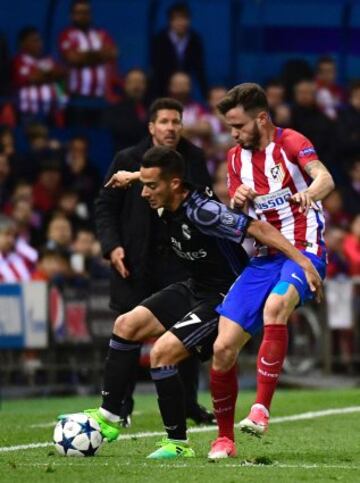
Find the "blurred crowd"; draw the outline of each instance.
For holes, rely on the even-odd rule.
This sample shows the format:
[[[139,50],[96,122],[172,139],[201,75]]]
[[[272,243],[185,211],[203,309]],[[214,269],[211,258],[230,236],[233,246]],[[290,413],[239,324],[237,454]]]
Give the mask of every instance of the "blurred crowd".
[[[226,183],[226,152],[232,144],[230,132],[215,108],[230,86],[220,85],[208,86],[204,59],[207,43],[193,28],[190,11],[186,4],[174,4],[168,10],[168,24],[150,41],[150,66],[147,72],[137,67],[123,74],[117,70],[119,49],[105,28],[99,28],[92,17],[91,4],[85,0],[75,0],[71,7],[69,22],[59,37],[56,58],[45,55],[40,31],[32,26],[26,26],[18,33],[18,52],[11,59],[5,38],[0,36],[0,210],[0,281],[7,282],[32,279],[51,280],[57,277],[108,277],[109,267],[102,259],[93,224],[93,202],[97,195],[102,179],[89,152],[89,139],[76,133],[76,128],[105,129],[111,133],[115,150],[132,146],[147,134],[148,106],[158,96],[168,96],[180,101],[184,107],[183,123],[184,135],[204,151],[217,194],[222,201],[228,202]],[[299,130],[314,143],[320,159],[326,164],[336,180],[337,189],[323,202],[328,225],[326,235],[329,252],[328,278],[341,281],[360,275],[360,80],[355,79],[347,86],[337,84],[337,65],[333,58],[326,56],[318,59],[315,65],[299,60],[290,60],[284,65],[276,79],[271,79],[264,85],[275,125]],[[73,133],[65,144],[51,135],[53,127]],[[19,150],[15,134],[19,129],[23,131],[28,147],[26,152]],[[341,351],[345,354],[351,351],[351,340],[346,336]],[[352,330],[350,322],[344,329]]]

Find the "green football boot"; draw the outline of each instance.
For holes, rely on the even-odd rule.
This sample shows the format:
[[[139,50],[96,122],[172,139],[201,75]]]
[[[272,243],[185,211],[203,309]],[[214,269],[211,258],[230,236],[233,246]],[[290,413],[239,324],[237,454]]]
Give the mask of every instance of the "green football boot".
[[[188,458],[191,457],[195,457],[195,453],[193,449],[189,445],[189,444],[183,441],[173,440],[164,438],[161,442],[157,443],[158,449],[149,455],[148,454],[147,458],[152,459],[172,459],[182,457]]]
[[[121,428],[120,426],[120,422],[118,423],[111,422],[102,415],[98,408],[94,409],[90,409],[84,410],[84,413],[95,420],[99,424],[101,431],[102,436],[109,442],[115,441],[118,437],[120,433]]]

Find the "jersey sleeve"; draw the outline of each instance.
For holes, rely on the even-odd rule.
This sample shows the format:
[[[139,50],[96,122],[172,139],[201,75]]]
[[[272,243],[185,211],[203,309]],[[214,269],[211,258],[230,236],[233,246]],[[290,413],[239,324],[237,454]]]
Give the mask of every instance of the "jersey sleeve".
[[[319,158],[313,145],[310,140],[300,133],[292,131],[287,137],[284,143],[285,152],[289,153],[290,159],[293,163],[300,165],[303,169],[309,162],[314,161],[319,159]]]
[[[101,30],[101,34],[103,42],[103,46],[111,47],[115,46],[115,42],[114,41],[110,35],[106,30]]]
[[[246,236],[247,230],[252,218],[242,213],[237,213],[232,211],[225,205],[204,195],[200,195],[192,197],[192,201],[187,205],[186,212],[188,218],[196,228],[204,234],[233,241],[241,244]]]
[[[68,29],[60,33],[59,40],[59,50],[61,54],[62,55],[66,54],[69,51],[78,50],[78,46],[76,41],[74,37],[71,35],[71,31]]]
[[[233,148],[229,150],[227,158],[228,172],[228,190],[230,198],[234,198],[233,197],[237,188],[240,186],[241,182],[240,178],[239,173],[236,172],[235,164],[237,151],[236,148]]]

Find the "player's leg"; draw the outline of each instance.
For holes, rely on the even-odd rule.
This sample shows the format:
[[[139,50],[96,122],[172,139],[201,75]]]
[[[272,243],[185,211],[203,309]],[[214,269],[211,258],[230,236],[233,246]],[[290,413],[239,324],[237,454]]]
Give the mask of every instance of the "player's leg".
[[[133,379],[137,368],[138,354],[138,350],[140,345],[143,340],[149,337],[161,335],[165,329],[148,308],[139,306],[131,311],[118,317],[115,322],[104,369],[102,397],[102,403],[100,409],[88,410],[86,412],[98,421],[106,438],[110,441],[116,439],[119,433],[120,427],[119,423],[122,404],[129,384]]]
[[[264,328],[263,339],[258,353],[257,364],[257,393],[256,400],[248,417],[241,421],[240,426],[243,431],[261,435],[267,430],[268,426],[270,405],[274,394],[287,352],[288,342],[288,331],[287,322],[292,312],[298,304],[312,298],[312,294],[308,286],[304,272],[299,266],[290,260],[286,260],[283,265],[279,280],[268,297],[264,307]],[[309,257],[323,278],[325,275],[325,261],[310,254]]]
[[[207,424],[215,424],[216,422],[214,414],[203,406],[199,404],[198,399],[200,361],[196,356],[192,355],[180,363],[178,367],[179,373],[183,383],[185,392],[186,414],[187,419],[191,419],[196,425]]]
[[[208,457],[226,457],[230,455],[227,450],[223,450],[224,442],[230,449],[234,441],[234,418],[237,393],[237,373],[235,364],[239,352],[249,338],[262,328],[262,312],[265,300],[279,275],[281,268],[281,262],[276,260],[271,270],[265,270],[266,260],[261,258],[253,260],[236,281],[225,298],[218,311],[222,315],[219,327],[219,334],[214,347],[213,365],[211,372],[211,389],[215,415],[217,419],[219,431],[217,440],[214,441]]]
[[[189,313],[175,325],[157,341],[151,353],[151,374],[157,390],[159,408],[168,437],[163,443],[160,449],[151,454],[149,458],[168,458],[180,456],[190,456],[194,453],[189,449],[186,431],[186,417],[184,388],[177,370],[177,364],[191,355],[196,354],[200,360],[207,360],[211,357],[213,344],[217,335],[218,316],[214,309],[222,297],[217,294],[206,298],[206,300],[194,307],[193,311]]]
[[[210,385],[214,410],[219,430],[217,439],[213,442],[208,457],[212,459],[225,458],[229,456],[235,456],[236,452],[234,432],[234,424],[235,410],[238,391],[237,366],[237,360],[239,352],[246,343],[251,337],[250,333],[245,332],[242,327],[226,317],[221,316],[219,323],[219,334],[214,345],[214,352],[212,366],[210,374]]]
[[[164,459],[179,457],[191,457],[195,454],[188,444],[186,432],[185,396],[183,384],[178,372],[177,364],[190,356],[190,354],[179,339],[172,332],[167,332],[156,341],[150,354],[151,372],[151,376],[156,388],[160,413],[167,433],[167,438],[162,441],[159,449],[149,455],[148,458],[155,459]]]
[[[115,422],[119,421],[121,404],[125,396],[127,387],[129,383],[133,378],[137,368],[138,352],[139,347],[142,341],[149,337],[157,336],[163,333],[165,329],[162,325],[148,308],[142,306],[138,306],[131,311],[118,317],[115,322],[112,336],[110,341],[108,353],[105,365],[102,396],[103,400],[101,405],[103,415]]]

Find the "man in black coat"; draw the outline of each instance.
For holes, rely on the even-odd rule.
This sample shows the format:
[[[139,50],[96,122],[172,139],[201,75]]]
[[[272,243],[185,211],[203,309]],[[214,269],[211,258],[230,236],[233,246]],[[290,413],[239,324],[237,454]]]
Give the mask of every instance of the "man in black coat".
[[[98,236],[102,247],[103,255],[111,261],[110,307],[119,314],[129,311],[142,300],[171,283],[186,279],[187,275],[172,250],[168,246],[165,229],[157,213],[141,197],[141,186],[137,182],[126,190],[101,189],[100,193],[95,205],[95,214]],[[153,145],[162,145],[176,148],[186,160],[187,180],[200,185],[210,186],[211,182],[202,150],[198,148],[181,136],[182,124],[182,105],[174,99],[160,98],[155,101],[150,108],[149,136],[135,146],[123,150],[117,153],[106,175],[106,181],[119,170],[132,171],[139,171],[143,154]],[[212,421],[212,415],[197,403],[198,364],[193,358],[183,364],[182,369],[187,401],[187,415],[199,423]],[[129,390],[123,409],[124,424],[126,425],[133,406],[132,395],[134,385]]]
[[[204,99],[207,94],[207,84],[205,72],[204,52],[202,40],[198,34],[190,28],[191,15],[187,5],[182,3],[178,3],[171,6],[168,12],[168,16],[169,26],[157,34],[152,41],[150,57],[151,57],[152,81],[153,91],[155,95],[167,95],[169,80],[172,74],[176,72],[182,71],[186,73],[196,80],[201,90]]]

